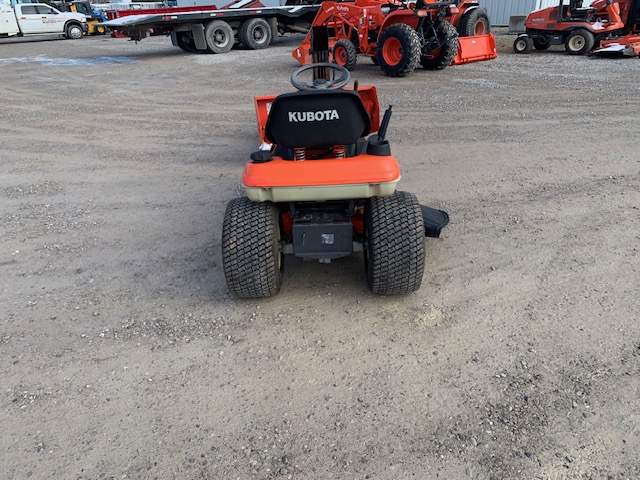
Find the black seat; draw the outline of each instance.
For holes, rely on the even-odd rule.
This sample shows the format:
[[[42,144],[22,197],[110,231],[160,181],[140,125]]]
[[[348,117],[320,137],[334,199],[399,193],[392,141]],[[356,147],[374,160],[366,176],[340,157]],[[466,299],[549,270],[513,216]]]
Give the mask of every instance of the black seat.
[[[593,13],[595,13],[596,9],[591,7],[582,8],[583,2],[582,0],[570,0],[570,8],[569,6],[570,19],[577,19],[575,20],[585,19]]]
[[[303,91],[279,95],[272,103],[265,129],[265,136],[272,143],[284,148],[318,148],[354,144],[361,138],[369,134],[371,127],[371,121],[360,97],[356,92],[343,90],[329,90],[327,91]]]

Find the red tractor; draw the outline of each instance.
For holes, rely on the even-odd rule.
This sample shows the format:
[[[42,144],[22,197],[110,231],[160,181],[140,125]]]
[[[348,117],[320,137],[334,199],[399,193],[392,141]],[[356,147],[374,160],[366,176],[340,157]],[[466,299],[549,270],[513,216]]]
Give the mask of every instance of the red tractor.
[[[478,1],[458,0],[439,1],[428,3],[424,0],[418,0],[414,3],[406,3],[399,0],[355,0],[355,2],[324,2],[314,20],[313,27],[328,27],[330,48],[333,62],[350,70],[354,68],[359,54],[370,57],[388,76],[401,77],[411,72],[419,65],[428,70],[441,70],[452,64],[491,59],[496,57],[495,40],[490,33],[490,22],[486,10],[479,7]],[[300,46],[292,54],[303,65],[311,61],[310,34]]]
[[[533,12],[528,16],[525,24],[526,28],[525,33],[518,36],[514,42],[513,48],[516,53],[528,53],[534,49],[541,50],[546,50],[552,45],[564,45],[567,52],[572,55],[584,55],[599,47],[601,42],[625,36],[640,31],[640,0],[596,0],[588,8],[583,8],[583,0],[570,0],[567,5],[563,0],[559,0],[558,6],[551,7]]]

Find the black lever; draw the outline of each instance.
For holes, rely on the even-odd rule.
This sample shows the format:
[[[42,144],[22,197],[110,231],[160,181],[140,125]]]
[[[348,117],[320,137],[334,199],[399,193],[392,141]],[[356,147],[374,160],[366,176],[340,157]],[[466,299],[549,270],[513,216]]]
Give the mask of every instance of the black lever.
[[[383,118],[380,127],[378,131],[378,140],[384,140],[386,135],[386,133],[390,120],[392,113],[392,107],[390,104],[389,106],[384,113]]]

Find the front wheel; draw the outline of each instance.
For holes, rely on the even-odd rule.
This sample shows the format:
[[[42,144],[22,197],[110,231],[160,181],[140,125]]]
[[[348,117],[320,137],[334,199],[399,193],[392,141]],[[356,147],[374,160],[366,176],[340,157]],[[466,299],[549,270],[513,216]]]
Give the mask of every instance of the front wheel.
[[[413,28],[406,24],[399,24],[393,24],[383,30],[379,37],[377,52],[378,63],[385,74],[394,77],[401,77],[413,71],[417,66],[420,59],[421,48],[419,35]]]
[[[565,50],[571,55],[584,55],[590,52],[594,48],[595,42],[595,38],[592,33],[585,29],[576,29],[567,36],[565,40]]]
[[[71,24],[66,27],[66,37],[70,39],[74,39],[74,40],[82,38],[83,34],[83,30],[82,29],[79,25],[75,24]]]
[[[355,67],[357,60],[357,54],[358,52],[354,44],[350,40],[342,39],[335,43],[333,50],[333,62],[345,68],[350,71]]]
[[[422,52],[422,56],[420,62],[423,68],[429,70],[441,70],[449,66],[456,56],[458,52],[459,46],[458,33],[455,27],[449,22],[445,21],[441,21],[435,29],[431,28],[425,31],[425,37],[429,33],[432,37],[426,39],[426,44]],[[435,30],[435,37],[432,36]]]
[[[526,54],[531,52],[534,46],[534,42],[530,37],[526,36],[521,36],[515,39],[513,46],[513,49],[516,54]]]
[[[420,287],[424,271],[425,257],[425,235],[424,222],[419,204],[414,194],[398,191],[387,197],[373,197],[365,203],[365,270],[368,284],[373,293],[382,295],[405,294],[415,291]]]
[[[253,202],[244,196],[232,200],[227,206],[223,223],[222,244],[222,254],[224,273],[230,291],[241,298],[260,298],[273,296],[280,291],[284,267],[284,255],[282,251],[278,206],[270,202]]]

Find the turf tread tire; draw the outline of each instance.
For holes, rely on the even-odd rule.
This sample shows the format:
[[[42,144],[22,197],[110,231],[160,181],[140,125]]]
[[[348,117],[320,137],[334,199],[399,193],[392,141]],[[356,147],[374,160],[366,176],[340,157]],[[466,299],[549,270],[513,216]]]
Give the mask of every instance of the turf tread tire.
[[[589,31],[583,28],[579,28],[574,30],[568,34],[565,40],[565,49],[569,55],[584,55],[590,52],[594,48],[595,42],[595,38],[593,34]],[[580,49],[576,50],[570,47],[571,42],[574,38],[580,36],[584,39],[584,45]]]
[[[413,28],[406,24],[393,24],[383,30],[378,39],[377,60],[379,65],[385,74],[392,77],[402,77],[414,71],[419,64],[421,51],[420,38],[418,34]],[[391,38],[395,38],[402,44],[403,51],[401,60],[395,65],[389,65],[385,60],[383,54],[384,43]]]
[[[424,222],[419,204],[414,194],[406,192],[397,191],[393,195],[385,197],[374,197],[368,200],[365,207],[365,227],[366,231],[365,270],[369,287],[375,294],[388,295],[407,294],[417,290],[421,286],[425,262],[425,237]]]
[[[443,42],[442,46],[438,49],[437,53],[433,58],[424,51],[420,63],[425,70],[441,70],[449,66],[453,61],[458,53],[459,47],[458,33],[455,27],[449,21],[442,21],[436,28],[436,33],[440,41]]]
[[[273,296],[279,292],[281,284],[284,260],[279,244],[279,211],[277,206],[270,202],[253,202],[244,196],[228,202],[223,223],[222,246],[223,269],[229,290],[239,298],[261,298]]]

